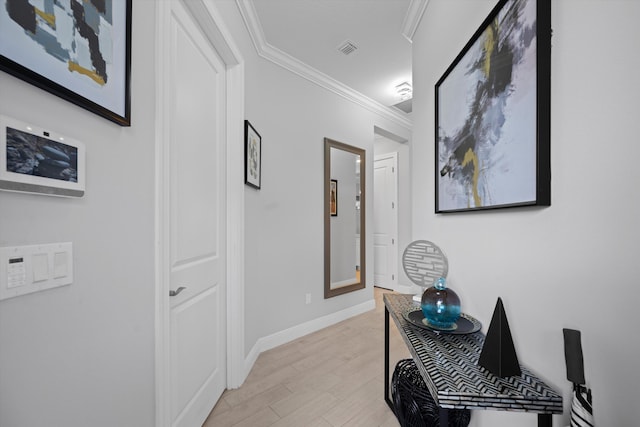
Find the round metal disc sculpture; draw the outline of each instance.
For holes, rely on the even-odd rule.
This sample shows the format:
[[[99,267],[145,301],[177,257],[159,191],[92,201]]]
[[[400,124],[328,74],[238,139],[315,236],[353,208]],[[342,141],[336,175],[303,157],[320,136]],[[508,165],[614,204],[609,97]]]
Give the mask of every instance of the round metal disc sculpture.
[[[447,258],[440,248],[432,242],[425,240],[418,240],[409,244],[403,253],[402,260],[403,268],[406,274],[413,283],[423,288],[427,288],[433,286],[435,281],[442,277],[446,278],[448,271],[448,262]]]

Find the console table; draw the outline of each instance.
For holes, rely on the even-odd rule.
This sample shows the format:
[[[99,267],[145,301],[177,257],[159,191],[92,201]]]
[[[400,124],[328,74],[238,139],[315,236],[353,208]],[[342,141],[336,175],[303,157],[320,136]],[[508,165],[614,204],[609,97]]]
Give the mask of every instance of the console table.
[[[389,395],[389,315],[393,319],[419,370],[431,395],[440,409],[440,426],[448,426],[448,409],[456,409],[516,411],[538,413],[538,427],[552,427],[552,414],[559,414],[563,412],[562,396],[548,386],[521,364],[522,375],[503,378],[497,377],[477,364],[485,337],[481,332],[463,335],[438,333],[412,325],[403,317],[407,313],[420,308],[411,295],[386,293],[383,297],[385,308],[385,400],[393,411],[393,405]]]

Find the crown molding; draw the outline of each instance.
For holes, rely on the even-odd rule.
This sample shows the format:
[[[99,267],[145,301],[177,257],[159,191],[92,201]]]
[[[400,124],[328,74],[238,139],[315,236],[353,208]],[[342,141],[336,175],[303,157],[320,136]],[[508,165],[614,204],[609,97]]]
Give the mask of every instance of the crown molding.
[[[303,78],[308,80],[346,99],[407,129],[412,129],[413,121],[403,114],[372,99],[314,68],[283,51],[271,45],[267,41],[261,24],[253,4],[253,0],[235,0],[255,48],[259,56],[272,62]]]
[[[425,11],[428,4],[429,0],[411,0],[411,2],[404,20],[402,27],[402,33],[404,37],[412,43],[415,33]]]

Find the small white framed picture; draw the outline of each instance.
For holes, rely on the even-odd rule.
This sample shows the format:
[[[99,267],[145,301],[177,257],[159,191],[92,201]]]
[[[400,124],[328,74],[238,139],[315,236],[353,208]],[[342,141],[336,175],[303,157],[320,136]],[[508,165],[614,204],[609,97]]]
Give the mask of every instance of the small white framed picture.
[[[257,189],[261,189],[261,137],[254,127],[245,119],[245,184],[246,184]]]

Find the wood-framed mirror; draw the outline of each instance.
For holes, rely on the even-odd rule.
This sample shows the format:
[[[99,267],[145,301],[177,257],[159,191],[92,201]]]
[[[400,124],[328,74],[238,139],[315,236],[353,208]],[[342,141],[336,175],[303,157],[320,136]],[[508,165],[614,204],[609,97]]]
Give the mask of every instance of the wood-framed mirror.
[[[325,207],[324,216],[324,267],[325,299],[365,288],[365,249],[366,245],[365,232],[365,150],[325,137],[324,180]]]

